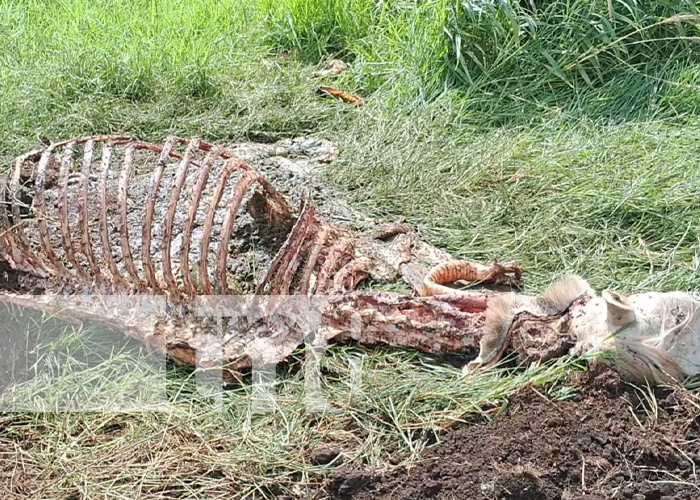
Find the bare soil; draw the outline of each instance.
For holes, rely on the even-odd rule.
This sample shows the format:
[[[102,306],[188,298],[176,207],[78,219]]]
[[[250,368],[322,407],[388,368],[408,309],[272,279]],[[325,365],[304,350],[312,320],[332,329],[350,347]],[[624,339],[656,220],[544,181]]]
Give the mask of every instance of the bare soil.
[[[352,469],[338,469],[329,485],[330,496],[342,499],[407,499],[592,500],[624,499],[639,500],[694,500],[700,498],[700,478],[696,469],[700,462],[700,406],[682,391],[656,390],[656,406],[633,388],[620,384],[613,372],[604,373],[586,381],[582,393],[573,399],[556,402],[533,390],[514,398],[503,415],[489,423],[482,421],[456,428],[425,454],[423,460],[407,470],[399,468],[379,475]]]

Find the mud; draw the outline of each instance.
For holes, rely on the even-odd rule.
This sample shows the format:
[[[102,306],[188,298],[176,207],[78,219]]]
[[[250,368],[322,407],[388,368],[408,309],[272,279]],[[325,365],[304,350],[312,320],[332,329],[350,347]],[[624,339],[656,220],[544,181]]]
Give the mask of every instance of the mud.
[[[694,500],[700,497],[700,405],[697,397],[686,393],[656,390],[656,405],[651,404],[634,389],[620,384],[614,374],[607,372],[586,383],[581,395],[566,401],[552,402],[540,392],[530,391],[513,399],[503,415],[491,423],[476,422],[456,428],[426,453],[420,462],[408,470],[398,469],[374,475],[355,469],[338,469],[327,488],[332,498],[409,500],[418,498],[508,500],[596,500],[619,499],[644,500]]]

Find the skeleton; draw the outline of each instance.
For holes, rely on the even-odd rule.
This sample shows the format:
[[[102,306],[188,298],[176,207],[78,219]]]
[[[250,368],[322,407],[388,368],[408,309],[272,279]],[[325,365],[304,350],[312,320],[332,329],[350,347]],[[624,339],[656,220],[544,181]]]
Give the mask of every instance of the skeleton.
[[[349,340],[350,324],[358,318],[364,331],[360,342],[412,347],[435,353],[453,352],[470,353],[478,339],[487,299],[495,293],[486,290],[455,298],[415,298],[401,294],[354,292],[364,279],[387,284],[401,279],[419,294],[427,268],[454,258],[423,241],[406,224],[384,224],[367,237],[320,219],[310,198],[303,195],[297,211],[259,173],[227,149],[198,140],[169,137],[162,145],[150,144],[128,136],[93,136],[56,143],[18,157],[0,186],[0,260],[6,279],[0,302],[36,308],[65,319],[107,323],[183,361],[226,365],[233,372],[250,367],[252,353],[260,338],[271,338],[270,350],[280,362],[304,340],[296,325],[228,323],[224,332],[214,332],[210,324],[190,313],[192,303],[209,295],[331,296],[324,311],[323,337],[328,340]],[[521,271],[513,262],[480,267],[494,282],[515,283]],[[139,312],[136,297],[143,295],[164,297],[167,305],[156,312]],[[221,353],[207,342],[218,333]],[[257,261],[254,269],[245,266],[253,257]]]
[[[268,339],[269,356],[280,362],[304,340],[296,324],[229,322],[220,343],[210,343],[212,336],[197,336],[208,324],[187,313],[190,303],[208,295],[329,296],[323,310],[323,339],[417,348],[431,353],[470,353],[478,341],[481,351],[467,369],[492,366],[510,345],[522,361],[547,359],[567,352],[616,351],[618,368],[629,375],[657,381],[700,373],[697,298],[687,293],[622,295],[608,290],[598,298],[583,279],[571,276],[553,285],[541,297],[476,289],[463,290],[446,286],[457,281],[517,287],[522,270],[513,262],[482,264],[458,260],[423,241],[403,223],[381,226],[369,237],[321,220],[308,196],[303,196],[297,210],[260,174],[225,148],[199,140],[170,137],[160,146],[126,136],[94,136],[55,143],[16,158],[6,179],[0,179],[0,262],[8,279],[0,302],[36,308],[66,319],[92,320],[110,324],[187,363],[212,366],[222,364],[235,373],[248,367],[261,338]],[[116,309],[104,299],[113,294],[132,296],[147,294],[164,297],[168,306],[156,314],[139,312],[133,304]],[[387,283],[403,280],[419,297],[383,292],[355,291],[367,279]],[[254,254],[259,264],[252,270],[235,265],[248,260]],[[360,321],[362,338],[352,338],[350,324]],[[254,241],[257,253],[249,253]]]

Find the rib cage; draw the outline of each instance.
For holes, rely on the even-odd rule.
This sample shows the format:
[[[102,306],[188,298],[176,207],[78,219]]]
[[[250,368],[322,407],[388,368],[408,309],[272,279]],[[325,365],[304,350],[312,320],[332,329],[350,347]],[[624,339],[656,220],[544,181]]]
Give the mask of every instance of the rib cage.
[[[68,140],[24,154],[15,160],[6,178],[0,181],[0,196],[7,209],[0,211],[0,224],[4,229],[0,243],[0,255],[12,268],[69,283],[86,285],[99,292],[164,293],[177,300],[200,294],[232,294],[227,275],[231,242],[238,227],[236,222],[245,199],[259,186],[265,199],[267,223],[292,222],[293,212],[286,200],[257,172],[227,149],[200,140],[170,137],[161,145],[150,144],[128,136],[102,135]]]

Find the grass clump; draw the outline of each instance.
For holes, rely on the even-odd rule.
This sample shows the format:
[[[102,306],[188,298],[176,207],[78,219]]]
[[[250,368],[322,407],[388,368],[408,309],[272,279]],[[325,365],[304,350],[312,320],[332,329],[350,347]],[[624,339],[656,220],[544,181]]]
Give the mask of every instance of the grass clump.
[[[339,5],[318,0],[306,2],[291,0],[263,5],[267,28],[273,33],[267,39],[280,51],[294,50],[305,60],[317,62],[330,57],[341,57],[358,62],[359,69],[349,83],[366,91],[389,88],[406,100],[412,94],[431,101],[446,89],[459,89],[483,119],[496,123],[527,119],[557,109],[622,120],[660,111],[652,102],[645,102],[661,85],[680,89],[696,85],[690,69],[697,61],[698,28],[696,7],[693,2],[567,1],[546,2],[476,0],[394,1],[378,2],[360,0]],[[684,73],[685,84],[669,74]]]
[[[266,25],[269,29],[267,36],[269,42],[279,49],[288,51],[295,50],[300,57],[313,62],[317,62],[330,56],[345,58],[352,58],[356,55],[353,50],[354,45],[369,35],[372,29],[372,23],[376,20],[377,4],[372,0],[352,0],[348,1],[330,0],[326,2],[295,0],[286,0],[279,2],[265,0],[258,5],[259,12],[264,13]]]

